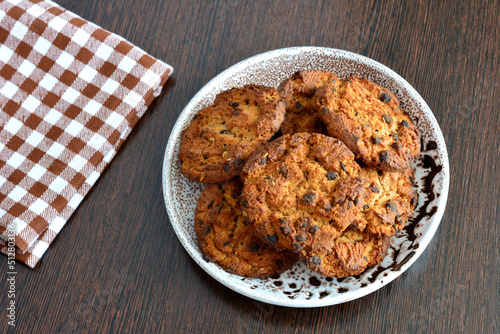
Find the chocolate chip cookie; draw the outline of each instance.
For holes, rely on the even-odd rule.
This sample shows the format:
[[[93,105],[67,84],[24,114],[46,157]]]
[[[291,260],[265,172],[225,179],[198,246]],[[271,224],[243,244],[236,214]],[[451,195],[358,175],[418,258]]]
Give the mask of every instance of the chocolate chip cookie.
[[[401,171],[393,172],[376,170],[373,168],[362,166],[360,175],[366,180],[365,187],[366,190],[360,217],[354,224],[358,230],[365,231],[370,234],[377,236],[391,236],[396,234],[404,228],[407,221],[412,216],[417,203],[418,195],[413,187],[414,171],[410,168]]]
[[[337,81],[337,77],[332,73],[327,71],[310,69],[296,72],[289,78],[283,81],[278,88],[278,91],[283,98],[286,108],[286,116],[281,128],[283,134],[291,134],[299,132],[310,132],[326,134],[326,129],[325,125],[318,117],[318,109],[314,95],[317,89],[327,83],[333,84]]]
[[[181,170],[184,176],[193,181],[205,183],[213,183],[226,181],[238,175],[246,159],[257,149],[267,143],[279,128],[284,119],[285,113],[285,108],[276,89],[257,85],[248,85],[241,88],[233,88],[217,95],[212,105],[200,111],[186,129],[182,132],[179,153],[179,157],[182,163]]]
[[[195,229],[200,249],[206,258],[217,263],[227,271],[246,277],[257,277],[262,278],[271,276],[289,268],[296,262],[297,258],[296,254],[276,251],[272,247],[261,240],[243,216],[238,200],[240,195],[242,186],[237,178],[223,184],[210,184],[206,186],[198,201],[195,213]]]
[[[299,253],[305,258],[318,253],[327,253],[331,251],[331,243],[357,218],[360,211],[364,189],[364,180],[359,176],[360,168],[354,159],[354,155],[340,140],[316,133],[298,133],[291,135],[287,134],[271,142],[255,153],[248,159],[240,175],[244,185],[241,198],[241,206],[244,212],[255,228],[268,243],[281,250],[287,250]]]
[[[362,232],[348,228],[341,235],[332,242],[332,249],[329,253],[312,257],[306,258],[305,263],[307,267],[316,272],[327,276],[341,278],[360,274],[370,267],[375,266],[382,262],[387,253],[390,243],[390,237],[385,236],[381,237],[376,237],[366,232]]]
[[[399,108],[399,102],[395,95],[389,91],[363,78],[353,76],[335,84],[323,85],[316,93],[317,105],[320,110],[318,114],[326,125],[329,134],[341,140],[366,164],[380,169],[392,171],[405,169],[411,165],[420,152],[420,139],[418,130],[407,114]]]

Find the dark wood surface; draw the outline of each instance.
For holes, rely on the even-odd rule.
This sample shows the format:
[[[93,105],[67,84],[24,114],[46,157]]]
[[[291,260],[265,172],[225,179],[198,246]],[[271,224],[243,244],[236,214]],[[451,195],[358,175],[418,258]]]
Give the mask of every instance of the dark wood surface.
[[[59,4],[93,22],[124,37],[156,57],[172,65],[176,71],[163,92],[140,121],[107,170],[87,196],[35,269],[17,264],[17,318],[15,332],[26,333],[324,333],[500,333],[500,259],[499,255],[500,201],[500,1],[285,1],[68,0],[58,0]],[[218,283],[196,265],[179,242],[170,224],[163,200],[161,181],[162,160],[171,129],[184,106],[210,79],[233,64],[258,53],[283,47],[308,45],[338,48],[368,56],[390,67],[407,80],[425,99],[439,122],[447,144],[451,168],[450,192],[445,215],[433,240],[420,258],[400,277],[385,287],[363,298],[340,305],[313,309],[296,309],[267,305],[242,296]],[[5,314],[7,283],[4,277],[0,283],[1,301],[0,332],[8,331]],[[6,261],[1,260],[0,272],[7,272]]]

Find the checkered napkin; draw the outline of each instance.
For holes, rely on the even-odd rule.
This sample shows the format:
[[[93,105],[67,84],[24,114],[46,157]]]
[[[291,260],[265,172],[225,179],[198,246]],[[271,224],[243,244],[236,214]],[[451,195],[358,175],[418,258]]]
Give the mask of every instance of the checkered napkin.
[[[121,37],[104,30],[48,0],[0,0],[0,241],[1,252],[8,254],[15,243],[16,258],[31,267],[35,266],[57,234],[117,152],[119,148],[172,72],[172,67],[150,56]]]

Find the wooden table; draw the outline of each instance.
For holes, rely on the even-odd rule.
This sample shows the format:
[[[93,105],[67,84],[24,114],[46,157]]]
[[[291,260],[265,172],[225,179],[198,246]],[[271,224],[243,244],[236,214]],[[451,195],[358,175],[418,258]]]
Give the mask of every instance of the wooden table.
[[[124,37],[156,57],[172,65],[176,71],[162,92],[136,127],[106,171],[82,203],[35,269],[17,264],[17,333],[280,333],[285,332],[304,333],[500,333],[500,218],[500,1],[290,1],[261,1],[223,0],[217,1],[135,0],[58,0],[59,4],[93,22]],[[191,259],[178,240],[170,224],[163,200],[161,178],[163,155],[172,127],[183,108],[201,87],[224,69],[255,54],[278,48],[307,45],[332,47],[359,53],[387,65],[407,80],[425,99],[439,122],[447,144],[451,168],[451,184],[447,208],[439,229],[423,255],[400,277],[385,287],[365,297],[341,305],[312,309],[294,309],[263,304],[233,292],[210,277]],[[7,282],[1,279],[0,331],[8,331],[5,316]],[[7,272],[6,260],[0,262],[0,272]]]

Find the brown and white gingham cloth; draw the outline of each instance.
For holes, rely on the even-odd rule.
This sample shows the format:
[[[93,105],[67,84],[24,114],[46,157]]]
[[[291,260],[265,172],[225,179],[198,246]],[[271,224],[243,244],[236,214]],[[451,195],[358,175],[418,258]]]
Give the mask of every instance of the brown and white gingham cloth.
[[[35,266],[50,244],[111,160],[136,123],[159,92],[173,70],[169,65],[155,59],[122,38],[103,29],[48,0],[0,0],[0,237],[0,249],[7,254],[8,238],[15,236],[16,258],[31,267]]]

